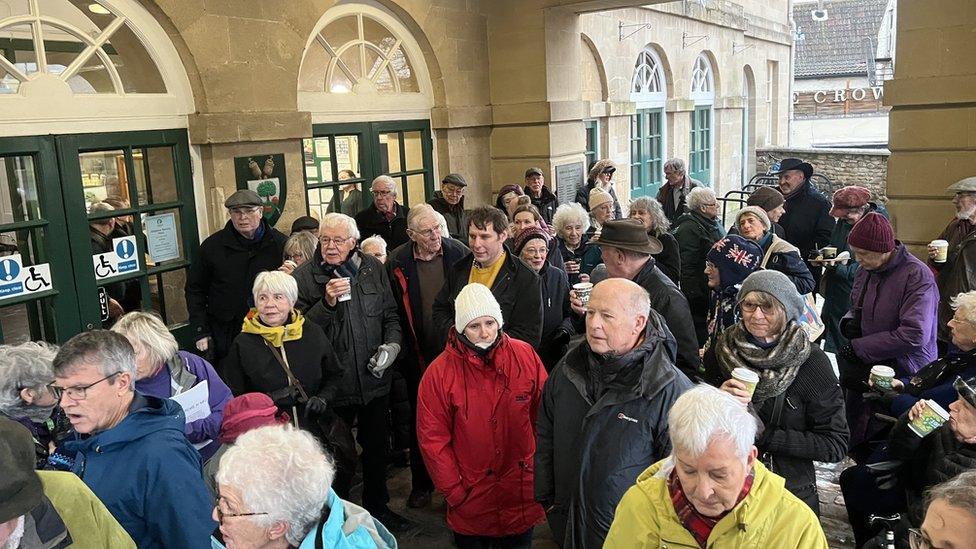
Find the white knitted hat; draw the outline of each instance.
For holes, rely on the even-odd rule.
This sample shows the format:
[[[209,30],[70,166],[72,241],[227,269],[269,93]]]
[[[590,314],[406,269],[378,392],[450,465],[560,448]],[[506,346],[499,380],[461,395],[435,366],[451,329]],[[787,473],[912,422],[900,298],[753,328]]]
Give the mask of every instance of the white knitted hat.
[[[455,328],[458,333],[462,333],[467,325],[473,320],[483,316],[493,317],[498,322],[499,328],[503,326],[503,320],[500,306],[488,287],[478,283],[472,283],[465,286],[456,297],[455,304]]]

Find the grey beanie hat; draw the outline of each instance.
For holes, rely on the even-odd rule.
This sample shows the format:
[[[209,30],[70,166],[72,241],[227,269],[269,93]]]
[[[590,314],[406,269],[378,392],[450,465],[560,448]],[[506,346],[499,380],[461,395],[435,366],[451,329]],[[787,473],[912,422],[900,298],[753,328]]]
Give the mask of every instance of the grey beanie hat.
[[[805,308],[805,300],[798,292],[792,281],[781,272],[772,270],[759,270],[749,275],[743,282],[737,296],[737,303],[741,303],[745,296],[754,291],[767,293],[781,303],[786,313],[787,321],[798,321],[803,315]]]
[[[740,209],[737,213],[735,219],[735,225],[738,229],[739,222],[743,215],[750,214],[759,219],[764,226],[766,231],[769,231],[771,227],[771,222],[767,214],[766,210],[758,206],[747,206]]]

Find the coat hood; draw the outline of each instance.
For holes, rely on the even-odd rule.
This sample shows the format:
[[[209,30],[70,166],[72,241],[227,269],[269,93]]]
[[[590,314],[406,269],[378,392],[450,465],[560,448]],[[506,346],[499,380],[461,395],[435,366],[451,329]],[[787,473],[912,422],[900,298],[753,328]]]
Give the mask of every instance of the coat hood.
[[[109,451],[116,445],[125,445],[157,432],[169,429],[184,433],[185,415],[182,406],[171,399],[161,399],[136,392],[129,414],[115,427],[95,434],[87,439],[67,443],[71,449],[83,452],[90,451],[102,452]]]
[[[397,549],[397,543],[394,537],[385,526],[373,517],[363,508],[339,498],[335,491],[330,488],[328,500],[329,513],[324,522],[319,522],[308,534],[300,545],[300,549],[315,549],[319,547],[331,549]]]

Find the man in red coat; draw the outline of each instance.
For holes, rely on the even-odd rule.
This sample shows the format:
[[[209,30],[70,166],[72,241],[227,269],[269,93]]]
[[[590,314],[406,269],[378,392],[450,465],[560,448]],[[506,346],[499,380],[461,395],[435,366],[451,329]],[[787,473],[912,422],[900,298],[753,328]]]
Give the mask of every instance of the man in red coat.
[[[503,321],[499,304],[486,286],[474,283],[464,287],[455,300],[455,326],[449,333],[447,347],[429,366],[420,384],[417,409],[417,432],[421,451],[436,488],[443,493],[448,504],[447,521],[459,548],[486,548],[493,543],[512,548],[530,548],[533,527],[545,518],[543,508],[533,500],[533,460],[536,447],[535,421],[546,376],[542,362],[529,344],[509,337],[501,331]]]

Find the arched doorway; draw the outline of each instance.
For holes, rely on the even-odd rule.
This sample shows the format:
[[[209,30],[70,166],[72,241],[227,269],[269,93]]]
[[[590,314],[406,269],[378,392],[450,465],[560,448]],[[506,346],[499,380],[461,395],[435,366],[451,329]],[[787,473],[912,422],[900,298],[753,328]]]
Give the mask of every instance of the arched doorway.
[[[631,190],[631,197],[652,196],[656,194],[662,182],[664,158],[667,150],[666,135],[665,105],[668,97],[668,84],[664,64],[656,50],[651,47],[646,47],[638,54],[632,79],[630,99],[636,104],[636,113],[631,116],[630,138]]]
[[[703,52],[697,57],[692,71],[690,97],[695,103],[692,119],[690,139],[690,149],[689,176],[711,186],[713,134],[713,108],[715,93],[713,66],[707,55]]]
[[[319,218],[332,210],[352,215],[370,203],[369,182],[379,174],[388,174],[397,182],[399,201],[409,206],[425,202],[433,193],[434,182],[430,110],[433,104],[431,84],[423,53],[415,38],[396,15],[376,2],[357,2],[334,7],[324,14],[308,41],[300,70],[298,99],[299,109],[312,112],[313,138],[304,140],[306,194],[309,214]]]
[[[187,319],[183,290],[186,270],[196,249],[197,229],[185,116],[194,110],[189,84],[175,49],[158,23],[135,0],[46,0],[42,2],[2,1],[0,9],[0,129],[5,137],[0,138],[0,341],[9,343],[30,339],[60,342],[82,330],[100,326],[121,309],[156,310],[179,337]],[[96,230],[103,249],[94,254]],[[117,204],[112,211],[106,201]]]

